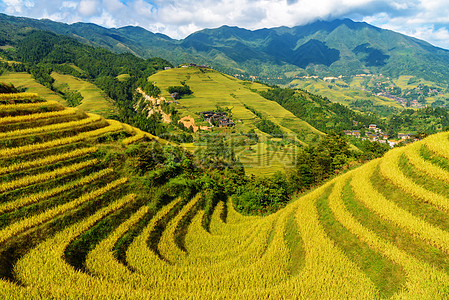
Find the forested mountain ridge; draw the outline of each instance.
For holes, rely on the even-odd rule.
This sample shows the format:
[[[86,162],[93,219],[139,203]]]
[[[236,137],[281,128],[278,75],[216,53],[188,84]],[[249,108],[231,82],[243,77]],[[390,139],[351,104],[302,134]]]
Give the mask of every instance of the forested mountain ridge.
[[[210,65],[219,70],[231,74],[237,73],[243,76],[257,76],[266,80],[284,80],[301,75],[337,76],[342,75],[353,75],[366,72],[381,73],[390,76],[410,75],[436,82],[446,82],[449,74],[449,51],[433,46],[429,43],[388,30],[381,29],[363,22],[355,22],[349,19],[329,21],[319,21],[303,26],[250,30],[236,27],[224,26],[213,29],[205,29],[194,33],[182,40],[176,40],[162,34],[155,34],[142,28],[130,26],[108,29],[94,24],[78,23],[69,25],[48,20],[40,20],[12,17],[0,13],[0,30],[2,37],[0,41],[2,45],[14,44],[22,38],[22,34],[34,28],[74,37],[85,43],[103,47],[115,52],[130,52],[144,58],[159,56],[175,64],[193,62]]]

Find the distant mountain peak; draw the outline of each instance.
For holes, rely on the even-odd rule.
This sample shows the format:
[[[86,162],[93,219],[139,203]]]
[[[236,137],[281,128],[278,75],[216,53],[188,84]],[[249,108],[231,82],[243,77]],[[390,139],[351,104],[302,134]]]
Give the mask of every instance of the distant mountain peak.
[[[228,74],[256,75],[260,78],[286,78],[288,73],[292,72],[325,76],[354,75],[368,70],[372,73],[381,73],[391,76],[409,75],[437,81],[449,82],[449,51],[431,45],[424,41],[391,31],[382,29],[364,22],[358,22],[350,19],[318,20],[308,24],[291,27],[284,26],[251,30],[229,25],[194,32],[184,39],[176,40],[159,33],[154,33],[138,26],[126,26],[119,28],[108,29],[91,23],[77,23],[69,25],[52,21],[13,17],[0,13],[0,26],[9,26],[8,31],[14,26],[14,32],[25,31],[31,28],[49,31],[78,38],[82,42],[103,47],[116,52],[131,52],[145,58],[159,56],[168,60],[175,64],[190,62],[209,65]],[[11,37],[5,36],[0,42],[12,44]],[[23,38],[17,33],[17,39]]]

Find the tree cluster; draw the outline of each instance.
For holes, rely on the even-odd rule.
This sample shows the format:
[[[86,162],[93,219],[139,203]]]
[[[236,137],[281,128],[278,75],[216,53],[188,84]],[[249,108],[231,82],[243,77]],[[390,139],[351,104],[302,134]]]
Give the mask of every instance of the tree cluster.
[[[257,116],[260,120],[255,123],[255,126],[261,131],[271,135],[271,136],[276,137],[282,138],[284,134],[279,125],[276,124],[262,115],[263,114],[258,111],[257,111],[253,108],[250,107],[245,104],[244,103],[244,107],[249,110]]]
[[[10,83],[6,83],[2,82],[0,84],[0,93],[17,93],[18,91],[16,87]]]
[[[183,82],[181,86],[170,86],[168,87],[168,91],[175,99],[179,99],[186,95],[190,95],[194,93],[193,92],[190,88],[189,86],[184,83]]]

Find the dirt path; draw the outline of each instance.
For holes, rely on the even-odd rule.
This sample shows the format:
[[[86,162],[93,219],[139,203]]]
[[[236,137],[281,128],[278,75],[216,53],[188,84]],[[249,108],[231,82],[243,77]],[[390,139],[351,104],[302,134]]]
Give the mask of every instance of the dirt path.
[[[194,132],[197,132],[199,129],[204,130],[208,130],[211,128],[207,126],[199,126],[195,125],[195,122],[193,118],[189,115],[190,116],[186,116],[180,119],[179,122],[183,123],[185,127],[190,128],[188,127],[192,127]]]
[[[149,96],[139,87],[135,90],[140,93],[141,93],[144,98],[144,102],[149,102],[153,105],[153,109],[149,109],[148,118],[155,111],[159,112],[160,113],[162,117],[162,121],[165,123],[169,123],[171,122],[171,118],[170,114],[167,114],[163,112],[160,106],[162,103],[166,102],[166,101],[165,97],[161,97],[157,99],[153,97]]]

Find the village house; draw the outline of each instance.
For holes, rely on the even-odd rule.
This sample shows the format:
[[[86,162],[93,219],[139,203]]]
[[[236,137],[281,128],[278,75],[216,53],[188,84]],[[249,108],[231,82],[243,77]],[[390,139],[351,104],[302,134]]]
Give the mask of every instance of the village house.
[[[216,125],[220,127],[231,127],[235,125],[234,121],[227,117],[225,112],[204,111],[199,113],[203,115],[204,120],[208,122],[212,125]]]
[[[219,119],[218,122],[219,127],[231,127],[235,125],[233,121],[234,120],[232,120],[228,118],[222,118],[224,119]]]
[[[356,138],[360,138],[361,134],[362,133],[358,130],[354,130],[353,132],[352,130],[352,135],[356,137]]]
[[[399,139],[403,140],[410,139],[411,135],[412,134],[407,134],[399,133],[398,136]]]
[[[410,106],[415,107],[420,106],[419,102],[416,100],[414,100],[410,102]]]
[[[379,128],[378,128],[376,124],[370,124],[369,127],[370,130],[372,130],[377,133],[381,133],[383,131]]]

